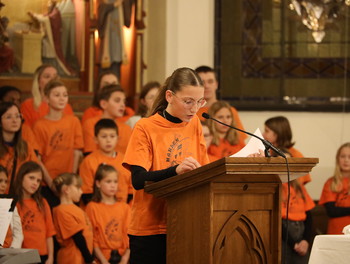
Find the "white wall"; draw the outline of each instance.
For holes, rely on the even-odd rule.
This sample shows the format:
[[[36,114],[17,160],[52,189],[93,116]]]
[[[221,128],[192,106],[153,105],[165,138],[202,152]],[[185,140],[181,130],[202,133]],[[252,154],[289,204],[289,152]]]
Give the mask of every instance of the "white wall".
[[[214,0],[167,0],[166,15],[166,76],[170,75],[176,68],[185,67],[195,68],[201,65],[213,65],[214,59]]]
[[[245,112],[239,112],[241,118],[246,130],[253,133],[258,126],[262,132],[264,128],[264,121],[269,118],[274,116],[281,115],[286,116],[289,120],[291,124],[293,133],[293,140],[296,142],[295,147],[304,154],[305,157],[314,157],[319,158],[319,164],[311,171],[312,181],[306,185],[306,186],[312,198],[318,200],[322,191],[323,185],[327,178],[332,175],[334,168],[336,151],[341,144],[350,140],[350,113],[325,113],[303,112],[249,112]]]

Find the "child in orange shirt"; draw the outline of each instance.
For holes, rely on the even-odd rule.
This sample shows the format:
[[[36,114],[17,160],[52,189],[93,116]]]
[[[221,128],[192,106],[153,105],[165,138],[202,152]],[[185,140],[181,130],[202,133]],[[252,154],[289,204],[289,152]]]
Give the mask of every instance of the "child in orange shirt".
[[[118,85],[119,83],[118,77],[112,72],[110,71],[104,71],[99,77],[93,98],[92,105],[92,106],[86,109],[82,117],[82,123],[83,123],[90,118],[98,116],[102,116],[103,112],[100,107],[99,102],[98,95],[100,90],[104,87],[109,85],[114,84]],[[131,108],[126,106],[125,111],[123,116],[118,118],[119,122],[124,122],[134,115],[134,110]]]
[[[105,164],[101,164],[97,169],[94,182],[94,193],[91,201],[86,208],[86,212],[91,221],[94,232],[94,251],[96,256],[100,263],[123,264],[128,264],[130,252],[129,247],[129,240],[127,234],[128,223],[129,223],[130,208],[126,203],[117,201],[116,196],[118,184],[118,174],[113,166]]]
[[[12,102],[2,102],[0,105],[0,116],[1,120],[0,131],[0,165],[4,166],[8,173],[8,181],[9,183],[6,192],[7,194],[10,189],[13,194],[13,182],[15,178],[16,173],[21,165],[25,162],[31,160],[40,163],[36,154],[31,145],[27,144],[22,138],[22,118],[21,114],[17,105]],[[43,166],[45,174],[45,180],[49,179],[49,175]]]
[[[38,120],[35,124],[33,130],[37,138],[39,138],[39,150],[42,160],[53,180],[58,175],[65,172],[77,172],[80,157],[82,156],[81,150],[83,147],[83,141],[81,125],[79,119],[73,115],[64,115],[63,111],[68,101],[68,96],[67,89],[61,81],[53,80],[46,85],[44,92],[50,109],[48,114],[43,118]],[[57,197],[52,193],[50,182],[47,182],[48,186],[43,186],[43,194],[50,204],[51,207],[58,205],[59,202]]]
[[[6,248],[20,248],[22,247],[23,239],[23,234],[21,221],[16,205],[15,207],[16,202],[14,198],[13,204],[14,202],[14,208],[12,216],[12,219],[7,233],[6,236],[3,247]],[[6,193],[8,181],[6,180],[8,179],[7,172],[6,168],[0,165],[0,195],[2,195]]]
[[[218,159],[229,156],[239,151],[245,146],[244,142],[240,141],[239,135],[237,130],[233,129],[218,123],[211,119],[207,120],[210,131],[213,136],[212,142],[208,149],[208,153],[214,156]],[[231,106],[227,102],[221,101],[215,101],[209,109],[208,114],[212,117],[222,122],[232,126],[236,127],[236,125],[233,114],[231,110]]]
[[[78,174],[71,173],[63,173],[54,179],[53,183],[60,197],[61,204],[53,209],[53,214],[54,224],[57,231],[56,238],[60,245],[57,255],[57,264],[73,264],[95,263],[94,258],[92,254],[93,250],[93,232],[91,224],[87,216],[83,210],[74,204],[75,203],[79,202],[82,192],[81,187],[82,181]]]
[[[144,192],[145,181],[159,181],[197,168],[209,162],[201,125],[196,113],[205,103],[204,96],[204,90],[201,80],[193,70],[188,68],[179,68],[168,78],[159,93],[150,112],[151,116],[143,118],[136,123],[122,164],[132,172],[132,183],[135,189],[133,203],[131,211],[131,219],[128,231],[130,242],[130,263],[166,263],[166,204],[164,200],[156,198],[152,195]]]
[[[295,143],[292,140],[292,132],[290,124],[287,118],[283,116],[277,116],[267,119],[265,122],[265,126],[263,134],[263,137],[277,147],[277,148],[284,149],[289,153],[291,157],[305,157],[298,150],[293,147]],[[298,181],[303,184],[305,184],[311,181],[310,173],[306,175],[298,178]],[[273,157],[273,152],[272,155]]]
[[[117,196],[120,201],[129,202],[132,200],[133,190],[131,183],[131,173],[121,165],[124,158],[124,154],[114,151],[118,140],[118,128],[115,122],[110,119],[100,119],[96,124],[94,129],[95,139],[99,148],[84,158],[79,168],[79,174],[81,175],[83,182],[82,189],[83,193],[82,200],[86,205],[90,200],[93,193],[94,179],[97,168],[102,163],[111,165],[117,170],[119,175]]]
[[[319,203],[320,204],[325,206],[328,217],[329,215],[327,234],[342,234],[342,231],[345,226],[350,224],[350,197],[349,193],[350,189],[350,185],[349,181],[350,175],[350,141],[340,146],[337,152],[336,157],[336,164],[335,168],[334,175],[325,182]]]
[[[41,118],[47,115],[49,111],[48,104],[44,100],[44,89],[47,83],[52,80],[58,78],[57,70],[53,65],[43,64],[36,69],[34,76],[32,87],[32,92],[33,98],[29,98],[22,103],[21,107],[21,111],[24,119],[27,125],[33,127],[36,121]],[[68,103],[63,110],[64,114],[73,114],[73,110]]]
[[[15,193],[18,197],[18,201],[17,205],[19,214],[21,218],[24,238],[22,246],[24,248],[31,248],[38,249],[41,259],[41,263],[49,264],[54,262],[54,256],[53,237],[56,233],[52,220],[51,211],[47,201],[41,196],[40,191],[43,174],[41,166],[33,161],[29,161],[21,165],[15,181]]]
[[[88,154],[97,149],[98,147],[94,139],[94,127],[98,120],[102,118],[112,119],[117,123],[118,129],[118,142],[115,150],[119,153],[125,153],[126,148],[131,134],[131,128],[124,123],[117,120],[124,115],[125,109],[125,101],[126,99],[124,90],[118,85],[112,85],[114,84],[103,87],[100,91],[98,96],[100,108],[103,110],[103,114],[100,116],[96,116],[89,119],[84,122],[83,125],[84,142],[85,144],[84,149],[84,153]]]
[[[310,249],[309,245],[311,237],[312,219],[311,210],[316,206],[306,190],[303,184],[300,184],[298,180],[295,180],[290,183],[290,194],[288,216],[288,220],[286,215],[287,207],[288,183],[283,183],[282,186],[282,248],[283,246],[282,255],[282,259],[287,261],[284,263],[303,264],[307,264],[309,259]],[[288,222],[288,238],[287,235],[287,220]]]

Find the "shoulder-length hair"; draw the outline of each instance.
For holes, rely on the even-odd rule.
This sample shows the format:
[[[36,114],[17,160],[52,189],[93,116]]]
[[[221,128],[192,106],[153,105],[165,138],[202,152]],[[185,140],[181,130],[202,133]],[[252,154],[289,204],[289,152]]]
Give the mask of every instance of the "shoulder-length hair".
[[[24,163],[23,163],[19,169],[14,182],[14,192],[18,199],[18,201],[22,206],[23,204],[23,180],[25,176],[29,173],[35,172],[39,172],[42,174],[42,178],[44,174],[42,169],[40,165],[37,163],[33,161],[29,161]],[[41,194],[41,185],[39,185],[39,187],[36,192],[32,195],[32,197],[35,201],[37,204],[39,209],[42,210],[43,208],[43,198]]]
[[[343,177],[341,169],[339,165],[339,160],[341,152],[344,148],[350,148],[350,142],[349,142],[342,144],[338,149],[336,155],[336,163],[333,178],[332,176],[331,191],[338,193],[342,191],[343,186],[342,181],[343,181]],[[350,190],[350,185],[349,188]]]
[[[231,124],[227,124],[231,126],[236,126],[236,124],[232,110],[230,104],[224,101],[216,101],[216,102],[212,104],[208,111],[208,114],[213,117],[215,117],[216,113],[222,109],[224,108],[228,109],[232,118],[232,120]],[[220,138],[216,128],[216,122],[209,118],[208,122],[208,126],[213,136],[212,144],[214,144],[218,146],[220,143]],[[237,131],[233,129],[229,129],[225,136],[225,138],[231,145],[235,145],[238,144],[239,140],[238,133]]]
[[[16,132],[15,133],[13,142],[12,142],[15,154],[19,159],[20,160],[25,160],[28,154],[28,148],[27,144],[22,138],[21,126],[20,129]],[[2,118],[5,113],[12,107],[16,107],[18,110],[19,114],[21,114],[19,107],[16,104],[12,102],[2,102],[0,105],[0,118]],[[3,128],[1,124],[0,125],[0,158],[3,158],[9,151],[7,146],[5,143],[3,136]]]
[[[287,118],[283,116],[278,116],[267,119],[264,124],[275,133],[276,133],[277,137],[277,141],[276,143],[277,147],[282,148],[288,149],[294,146],[295,142],[292,142],[292,132],[290,124]]]
[[[145,117],[150,109],[148,109],[146,105],[140,102],[143,100],[145,100],[145,98],[150,91],[155,88],[160,89],[161,87],[160,83],[156,81],[152,81],[147,83],[146,83],[141,91],[139,98],[139,104],[137,114],[138,115],[142,116],[140,117]]]
[[[161,112],[166,109],[168,103],[166,99],[166,91],[169,90],[175,93],[180,90],[185,86],[196,86],[201,87],[203,86],[202,82],[200,78],[195,71],[189,68],[183,67],[184,68],[179,68],[174,71],[171,76],[167,78],[164,84],[160,90],[157,97],[154,102],[151,110],[149,115],[153,115],[156,113]]]
[[[98,167],[95,174],[93,189],[93,195],[91,201],[97,202],[101,202],[102,198],[102,195],[100,190],[97,186],[96,184],[97,180],[99,182],[104,179],[107,175],[107,174],[111,172],[116,172],[117,174],[117,170],[112,166],[107,164],[101,163]]]

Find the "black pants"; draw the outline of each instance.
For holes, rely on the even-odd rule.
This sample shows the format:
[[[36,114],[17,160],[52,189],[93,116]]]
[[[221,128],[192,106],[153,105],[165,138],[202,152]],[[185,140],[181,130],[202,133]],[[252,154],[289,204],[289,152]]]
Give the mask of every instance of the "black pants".
[[[161,235],[141,236],[137,236],[129,235],[130,251],[130,264],[166,264],[166,234],[159,234]]]

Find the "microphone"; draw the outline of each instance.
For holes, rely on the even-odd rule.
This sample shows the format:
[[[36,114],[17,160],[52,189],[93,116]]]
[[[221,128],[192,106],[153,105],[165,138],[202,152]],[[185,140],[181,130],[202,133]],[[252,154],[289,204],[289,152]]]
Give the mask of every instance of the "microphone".
[[[264,144],[265,148],[264,152],[266,157],[271,157],[270,152],[269,154],[269,149],[271,149],[275,152],[282,157],[286,159],[286,157],[284,153],[273,145],[272,143],[251,133],[240,129],[224,123],[216,119],[211,117],[209,114],[204,112],[203,114],[202,112],[202,117],[206,119],[210,119],[223,125],[236,130],[243,133],[247,134],[254,137],[258,139]]]

